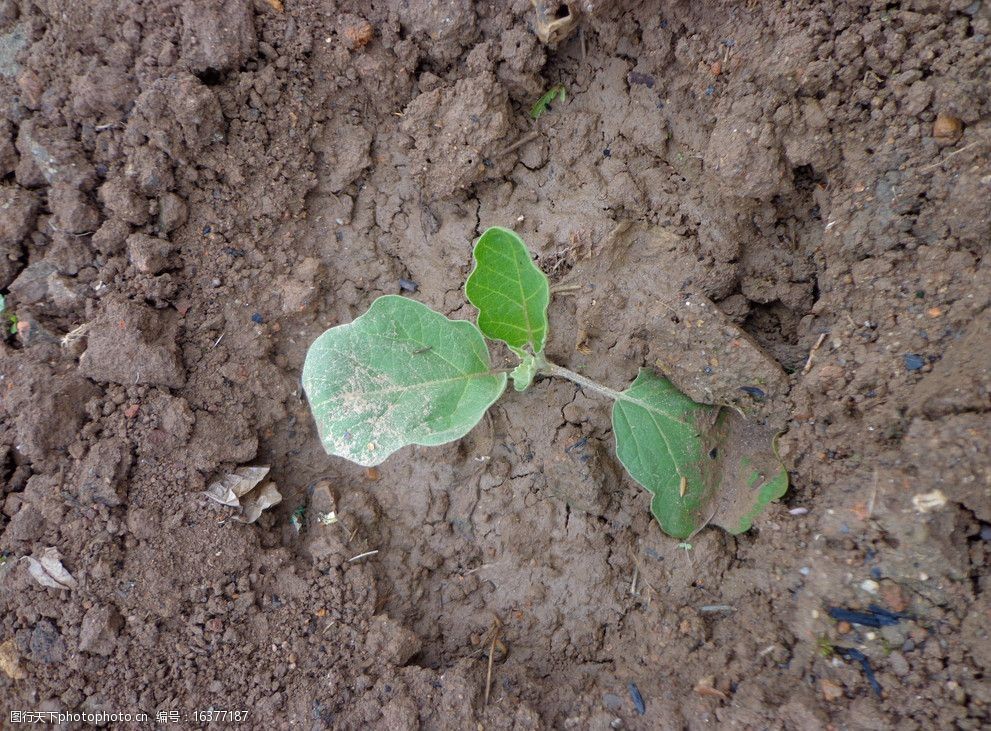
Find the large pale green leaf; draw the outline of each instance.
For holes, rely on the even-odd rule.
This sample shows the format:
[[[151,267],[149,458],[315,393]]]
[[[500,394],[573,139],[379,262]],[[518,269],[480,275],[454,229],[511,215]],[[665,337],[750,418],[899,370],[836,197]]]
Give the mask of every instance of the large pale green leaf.
[[[513,348],[520,349],[529,346],[534,354],[543,351],[548,327],[547,310],[550,296],[548,278],[534,264],[522,239],[514,232],[504,228],[492,227],[484,232],[474,247],[475,266],[465,285],[467,298],[479,311],[478,326],[487,337],[504,342]]]
[[[326,452],[366,466],[378,465],[397,449],[410,444],[437,445],[458,439],[471,430],[506,387],[506,373],[492,373],[487,345],[478,330],[471,322],[451,320],[415,301],[392,294],[375,299],[369,310],[349,324],[328,329],[310,347],[303,367],[303,384]]]
[[[666,379],[647,370],[641,370],[634,382],[614,403],[612,419],[618,457],[631,476],[652,494],[651,510],[664,532],[678,538],[687,538],[710,521],[736,534],[745,531],[768,502],[781,496],[787,488],[787,474],[772,451],[773,433],[727,409],[698,404],[680,392]]]

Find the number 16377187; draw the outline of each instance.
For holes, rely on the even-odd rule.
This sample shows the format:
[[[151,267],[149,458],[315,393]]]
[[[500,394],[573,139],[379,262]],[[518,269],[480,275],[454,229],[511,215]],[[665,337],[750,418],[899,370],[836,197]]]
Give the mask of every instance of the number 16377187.
[[[193,717],[196,722],[207,723],[215,722],[242,723],[248,720],[248,710],[207,709],[205,710],[197,710],[193,712]]]

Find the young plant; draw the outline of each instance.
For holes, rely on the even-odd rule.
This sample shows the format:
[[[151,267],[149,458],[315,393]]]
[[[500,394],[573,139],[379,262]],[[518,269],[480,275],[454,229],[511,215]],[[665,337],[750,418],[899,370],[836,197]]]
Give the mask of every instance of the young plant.
[[[543,94],[534,104],[530,110],[530,115],[532,119],[537,120],[545,112],[551,109],[551,104],[558,100],[562,102],[566,101],[567,95],[565,86],[561,84],[556,84]]]
[[[736,534],[747,530],[765,506],[786,492],[789,478],[772,449],[773,432],[727,408],[696,403],[676,389],[667,379],[645,368],[624,391],[616,391],[550,361],[544,351],[548,333],[549,281],[535,265],[521,238],[511,230],[495,227],[487,229],[474,246],[474,268],[465,284],[466,297],[478,311],[477,326],[465,320],[451,320],[416,301],[395,295],[381,296],[355,321],[326,330],[309,348],[303,370],[303,383],[325,451],[365,466],[376,466],[404,445],[438,445],[457,440],[472,429],[504,391],[510,377],[517,392],[528,389],[537,375],[569,379],[587,390],[613,400],[612,424],[617,456],[629,474],[651,494],[651,512],[665,533],[684,540],[710,522]],[[485,337],[505,343],[520,362],[509,371],[492,367]]]

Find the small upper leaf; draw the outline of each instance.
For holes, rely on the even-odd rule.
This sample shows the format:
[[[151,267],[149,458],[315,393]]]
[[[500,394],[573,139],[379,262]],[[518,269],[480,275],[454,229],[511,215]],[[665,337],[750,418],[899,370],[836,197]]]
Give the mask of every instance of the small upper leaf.
[[[520,392],[525,391],[532,383],[537,371],[537,365],[535,356],[525,351],[513,349],[520,359],[520,363],[510,372],[510,377],[513,381],[515,391]]]
[[[667,379],[642,369],[637,378],[614,404],[612,418],[618,457],[631,476],[652,494],[651,511],[665,532],[677,538],[687,538],[711,521],[734,534],[748,530],[754,518],[770,501],[783,495],[788,485],[787,473],[772,451],[773,434],[767,428],[747,420],[730,410],[696,403],[680,392]]]
[[[392,294],[376,298],[369,310],[351,323],[328,329],[310,347],[303,367],[303,383],[325,451],[367,466],[377,465],[401,447],[411,444],[434,446],[456,440],[472,429],[507,386],[506,373],[492,373],[488,349],[478,329],[471,322],[449,319],[418,302]]]
[[[504,342],[512,348],[519,349],[529,345],[535,354],[543,351],[548,328],[547,309],[550,297],[548,280],[545,274],[535,266],[523,241],[515,232],[499,227],[491,227],[484,232],[474,247],[475,266],[466,283],[465,289],[468,300],[479,310],[478,326],[487,337]]]

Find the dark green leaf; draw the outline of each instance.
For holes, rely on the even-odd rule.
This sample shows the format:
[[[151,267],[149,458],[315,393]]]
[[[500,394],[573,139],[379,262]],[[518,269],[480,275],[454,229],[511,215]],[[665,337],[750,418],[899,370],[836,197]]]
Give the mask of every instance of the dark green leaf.
[[[504,342],[512,348],[521,349],[529,345],[536,354],[543,350],[548,327],[547,310],[550,295],[548,279],[542,271],[535,266],[523,241],[515,232],[499,227],[491,227],[484,232],[474,247],[475,266],[466,283],[465,290],[469,300],[479,311],[478,326],[486,337]]]

